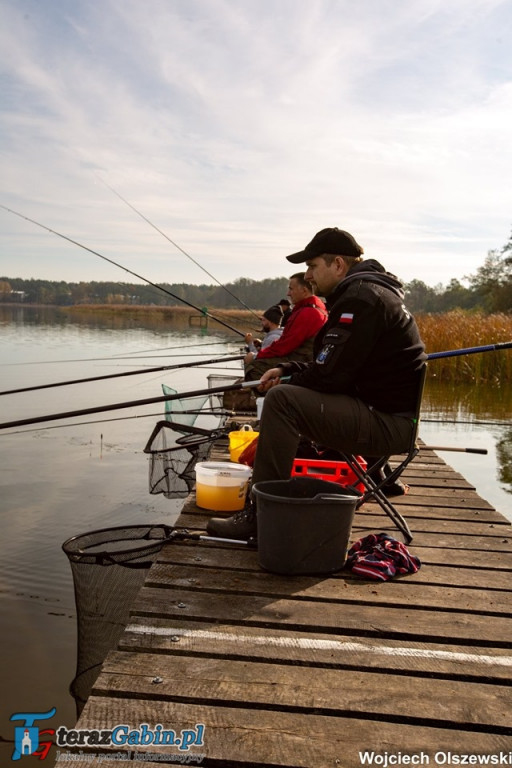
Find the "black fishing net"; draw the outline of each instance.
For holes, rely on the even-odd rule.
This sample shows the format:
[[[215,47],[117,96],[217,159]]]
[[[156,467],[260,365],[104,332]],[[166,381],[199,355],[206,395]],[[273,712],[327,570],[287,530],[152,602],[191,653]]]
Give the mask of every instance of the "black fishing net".
[[[210,430],[171,421],[160,421],[156,425],[144,449],[145,453],[149,455],[149,493],[154,494],[163,494],[170,499],[185,498],[195,488],[195,477],[194,468],[196,463],[205,460],[208,456],[213,442],[228,435],[224,425]]]
[[[130,608],[145,579],[146,574],[165,542],[170,540],[173,528],[165,525],[133,525],[99,530],[70,538],[62,546],[70,562],[74,585],[77,616],[77,656],[76,675],[70,687],[79,715],[91,691],[108,651],[115,647],[128,621]]]

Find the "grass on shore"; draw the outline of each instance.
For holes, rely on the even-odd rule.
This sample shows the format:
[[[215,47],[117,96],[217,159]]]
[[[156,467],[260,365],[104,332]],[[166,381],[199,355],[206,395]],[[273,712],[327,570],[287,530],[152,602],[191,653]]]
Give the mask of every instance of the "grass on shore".
[[[497,344],[512,341],[512,315],[473,313],[457,310],[446,313],[418,315],[416,319],[428,353]],[[429,364],[429,378],[435,376],[440,380],[448,382],[468,382],[493,384],[497,389],[504,384],[512,381],[512,349],[505,349],[432,360]]]

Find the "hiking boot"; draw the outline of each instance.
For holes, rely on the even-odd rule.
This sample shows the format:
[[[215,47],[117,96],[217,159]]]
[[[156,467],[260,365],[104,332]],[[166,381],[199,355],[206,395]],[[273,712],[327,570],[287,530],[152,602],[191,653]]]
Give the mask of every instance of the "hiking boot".
[[[382,491],[386,497],[391,497],[404,495],[409,492],[409,485],[402,483],[399,479],[391,483],[387,483],[382,486]]]
[[[211,536],[222,538],[245,540],[257,537],[257,531],[256,508],[254,502],[249,499],[246,503],[244,508],[228,518],[210,518],[206,527],[207,533]]]

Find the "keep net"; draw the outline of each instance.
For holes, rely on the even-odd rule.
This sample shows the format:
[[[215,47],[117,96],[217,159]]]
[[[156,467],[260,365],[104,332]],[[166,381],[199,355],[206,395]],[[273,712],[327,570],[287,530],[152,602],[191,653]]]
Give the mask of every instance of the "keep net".
[[[186,425],[193,425],[201,412],[209,396],[207,393],[203,396],[199,396],[183,400],[179,399],[165,401],[165,407],[166,419],[172,422],[174,416],[178,416],[181,424]],[[164,395],[178,395],[176,390],[162,383],[162,390]]]

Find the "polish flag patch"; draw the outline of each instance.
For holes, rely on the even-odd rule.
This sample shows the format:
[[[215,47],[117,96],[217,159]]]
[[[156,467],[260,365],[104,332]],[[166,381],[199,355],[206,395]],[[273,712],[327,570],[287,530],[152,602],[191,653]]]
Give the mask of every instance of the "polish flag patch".
[[[339,322],[345,324],[350,324],[353,322],[354,316],[353,314],[349,313],[343,313],[340,317]]]

